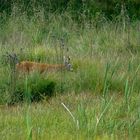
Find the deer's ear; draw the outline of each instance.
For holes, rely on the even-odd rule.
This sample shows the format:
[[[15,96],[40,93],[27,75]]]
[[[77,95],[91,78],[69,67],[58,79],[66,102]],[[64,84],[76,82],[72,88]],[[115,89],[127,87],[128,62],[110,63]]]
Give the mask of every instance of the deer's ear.
[[[70,56],[68,56],[68,60],[70,61]]]
[[[64,62],[66,63],[70,63],[70,56],[66,56],[68,57],[63,56]]]
[[[65,56],[63,56],[63,59],[64,63],[67,63],[67,60]]]

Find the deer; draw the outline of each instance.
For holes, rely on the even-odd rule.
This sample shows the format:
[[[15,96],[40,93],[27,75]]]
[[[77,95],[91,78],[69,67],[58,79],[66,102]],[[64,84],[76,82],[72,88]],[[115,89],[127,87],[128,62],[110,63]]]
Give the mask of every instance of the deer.
[[[70,57],[67,57],[67,59],[64,55],[64,63],[62,64],[54,64],[42,63],[31,61],[22,61],[17,63],[16,66],[16,71],[20,72],[20,71],[29,73],[34,71],[38,71],[39,73],[43,73],[47,71],[47,72],[56,71],[63,70],[72,71],[73,69],[72,70],[72,65],[70,63]]]

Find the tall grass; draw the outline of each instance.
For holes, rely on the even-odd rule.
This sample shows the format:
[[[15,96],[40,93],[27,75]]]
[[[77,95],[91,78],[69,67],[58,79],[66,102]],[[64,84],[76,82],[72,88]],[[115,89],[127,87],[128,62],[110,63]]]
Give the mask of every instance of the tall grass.
[[[33,17],[31,20],[27,19],[26,15],[20,15],[20,18],[13,15],[8,20],[5,25],[2,25],[1,30],[1,60],[4,61],[3,54],[5,54],[8,47],[8,52],[13,53],[11,52],[17,53],[18,58],[20,61],[27,60],[39,62],[56,64],[57,63],[62,63],[61,55],[70,55],[72,62],[74,70],[72,73],[65,72],[61,74],[59,72],[54,74],[54,80],[58,81],[56,87],[56,92],[59,93],[61,88],[61,91],[68,92],[75,91],[73,92],[90,91],[94,93],[101,94],[105,95],[110,90],[114,91],[124,92],[125,82],[127,78],[131,80],[138,66],[139,56],[139,43],[138,39],[139,33],[137,29],[140,22],[135,23],[131,23],[131,26],[129,26],[129,42],[131,47],[127,49],[127,36],[128,32],[121,27],[121,23],[117,23],[111,22],[102,23],[102,26],[98,27],[91,26],[90,28],[86,26],[83,28],[79,27],[70,17],[66,12],[64,15],[50,15],[50,19],[45,22],[42,18],[40,23],[37,17]],[[138,70],[136,74],[134,85],[134,91],[139,92],[139,88],[138,84],[140,79]],[[5,64],[0,64],[2,65],[2,71],[7,67],[3,67],[8,62],[4,62]],[[48,79],[49,75],[48,74],[43,77]],[[39,19],[44,17],[43,15],[39,15]],[[59,49],[62,47],[62,39],[63,41],[63,49]],[[64,16],[67,22],[63,21]],[[126,67],[130,68],[127,72]],[[23,84],[20,85],[24,88]],[[111,67],[108,69],[108,65]],[[22,80],[24,84],[24,80],[20,79]]]
[[[5,109],[0,109],[0,120],[5,120],[0,122],[0,137],[4,139],[19,139],[22,135],[24,139],[56,139],[56,137],[60,139],[116,139],[122,138],[139,139],[139,119],[140,113],[139,109],[140,77],[140,60],[139,37],[140,33],[139,31],[140,21],[129,23],[129,26],[122,27],[123,22],[102,20],[98,23],[88,24],[90,23],[85,21],[81,26],[72,19],[69,13],[57,14],[50,14],[47,20],[45,18],[42,11],[30,19],[28,19],[26,15],[19,13],[15,15],[14,12],[5,23],[1,25],[0,30],[0,100],[0,104],[6,105],[11,99],[18,103],[16,107],[8,107]],[[12,75],[9,62],[5,56],[6,52],[11,53],[16,53],[20,61],[28,60],[43,63],[55,64],[62,63],[62,55],[70,55],[73,68],[73,72],[64,71],[52,72],[48,72],[41,74],[34,72],[25,75],[21,73],[16,77],[16,86],[13,80],[9,80]],[[34,103],[25,104],[27,100],[23,99],[29,99],[28,102],[33,101]]]

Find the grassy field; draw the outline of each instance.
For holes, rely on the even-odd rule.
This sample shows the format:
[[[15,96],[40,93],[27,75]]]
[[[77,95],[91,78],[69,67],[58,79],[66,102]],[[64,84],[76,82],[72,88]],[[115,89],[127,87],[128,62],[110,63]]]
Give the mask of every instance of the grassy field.
[[[102,19],[91,23],[84,21],[79,25],[66,13],[63,15],[50,15],[48,19],[44,19],[43,14],[39,13],[36,17],[29,19],[24,15],[19,15],[16,12],[16,17],[14,14],[1,24],[0,31],[0,105],[0,138],[5,140],[14,139],[40,139],[59,139],[71,139],[76,140],[95,139],[99,140],[102,139],[106,140],[111,139],[139,139],[140,135],[140,61],[140,22],[137,21],[130,23],[119,21],[113,22]],[[22,74],[17,75],[12,73],[11,66],[6,56],[7,52],[11,54],[16,53],[19,60],[21,61],[26,60],[44,63],[55,64],[62,63],[62,55],[70,56],[73,68],[72,72],[67,71],[47,72],[43,74],[36,72],[24,75]],[[14,101],[15,105],[8,105],[10,101]],[[28,95],[30,94],[33,102],[31,103]]]

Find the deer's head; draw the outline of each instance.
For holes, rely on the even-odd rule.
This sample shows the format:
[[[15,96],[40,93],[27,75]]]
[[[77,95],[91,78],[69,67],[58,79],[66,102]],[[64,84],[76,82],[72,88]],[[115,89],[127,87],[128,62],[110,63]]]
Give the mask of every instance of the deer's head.
[[[65,68],[69,71],[73,71],[72,65],[71,65],[70,61],[70,57],[69,56],[67,57],[64,56],[64,62]]]

